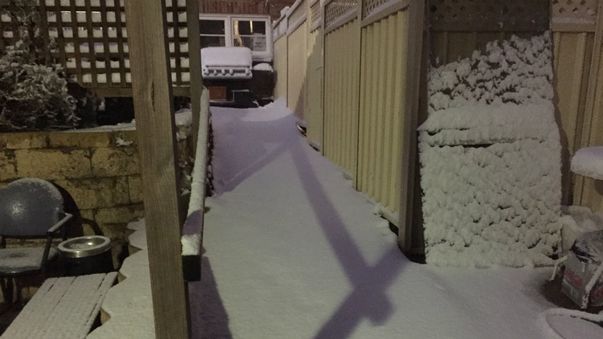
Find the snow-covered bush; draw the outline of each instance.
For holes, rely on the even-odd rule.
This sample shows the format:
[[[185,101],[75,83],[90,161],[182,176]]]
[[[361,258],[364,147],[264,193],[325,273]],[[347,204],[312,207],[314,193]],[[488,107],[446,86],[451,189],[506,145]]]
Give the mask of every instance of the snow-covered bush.
[[[7,46],[0,57],[0,131],[71,128],[76,127],[79,119],[75,113],[76,101],[68,92],[66,79],[57,65],[46,64],[49,60],[44,49],[49,47],[43,45],[39,30],[36,24],[38,15],[35,6],[38,2],[34,0],[12,0],[10,13],[17,28],[16,42],[11,46]]]
[[[496,265],[516,267],[546,265],[552,262],[551,257],[559,251],[560,235],[561,172],[560,168],[561,150],[559,132],[554,115],[552,77],[552,57],[549,33],[529,39],[512,38],[507,41],[489,43],[484,53],[476,51],[472,57],[432,69],[429,80],[429,118],[419,129],[419,140],[426,254],[427,263],[442,265],[486,267]]]
[[[455,107],[465,106],[469,104],[492,104],[513,103],[518,104],[535,103],[553,99],[553,89],[552,85],[553,73],[551,65],[552,54],[550,34],[549,33],[529,39],[522,39],[514,36],[509,40],[501,41],[494,41],[487,44],[485,52],[475,51],[471,58],[467,58],[431,69],[429,75],[428,90],[430,99],[429,104],[429,112]]]

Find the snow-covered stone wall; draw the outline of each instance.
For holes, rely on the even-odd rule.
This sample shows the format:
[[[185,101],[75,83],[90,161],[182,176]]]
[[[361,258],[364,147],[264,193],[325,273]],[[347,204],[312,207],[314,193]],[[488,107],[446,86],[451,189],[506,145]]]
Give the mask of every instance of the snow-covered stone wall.
[[[472,57],[435,68],[430,73],[429,86],[429,118],[419,129],[419,139],[426,253],[427,262],[440,265],[471,266],[484,267],[499,265],[518,267],[551,264],[550,257],[559,250],[560,237],[561,167],[561,148],[558,129],[554,115],[550,37],[546,35],[525,40],[514,37],[508,41],[489,43],[485,53],[475,52]]]

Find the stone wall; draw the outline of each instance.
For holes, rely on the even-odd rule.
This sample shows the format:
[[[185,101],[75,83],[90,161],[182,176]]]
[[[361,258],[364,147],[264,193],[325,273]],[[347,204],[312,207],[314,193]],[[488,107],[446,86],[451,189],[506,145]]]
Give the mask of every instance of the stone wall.
[[[99,224],[105,235],[114,241],[114,255],[118,255],[118,249],[127,240],[126,224],[143,216],[144,212],[142,194],[142,187],[137,150],[136,132],[134,128],[113,130],[98,128],[78,131],[10,133],[0,133],[0,186],[15,179],[25,177],[35,177],[49,180],[67,190],[73,197],[80,209],[83,217],[95,220]],[[188,149],[185,136],[187,127],[181,126],[178,135],[180,164],[189,164]]]

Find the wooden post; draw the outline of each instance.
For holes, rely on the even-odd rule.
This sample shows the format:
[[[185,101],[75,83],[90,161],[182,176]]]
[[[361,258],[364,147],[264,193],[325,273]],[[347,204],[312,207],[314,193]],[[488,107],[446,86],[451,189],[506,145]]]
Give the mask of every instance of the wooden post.
[[[409,10],[408,43],[407,76],[406,96],[407,100],[402,121],[403,139],[403,144],[400,168],[401,172],[400,188],[399,227],[398,242],[401,249],[405,252],[411,252],[413,247],[412,240],[413,231],[418,227],[414,222],[413,210],[415,206],[414,199],[418,198],[415,185],[416,162],[418,161],[417,148],[417,136],[419,101],[421,82],[421,74],[422,58],[427,56],[422,56],[423,46],[424,14],[425,8],[425,0],[411,0]]]
[[[186,286],[183,277],[181,253],[181,219],[179,204],[177,165],[175,159],[175,151],[176,145],[171,84],[167,55],[165,7],[163,0],[126,0],[125,4],[130,55],[134,107],[135,111],[144,194],[145,216],[156,338],[176,338],[180,339],[188,337],[188,320]]]
[[[192,114],[192,144],[193,154],[195,154],[197,145],[197,131],[199,131],[199,116],[200,112],[202,84],[201,73],[200,48],[199,12],[199,0],[187,0],[187,22],[189,54],[190,89],[191,106]]]
[[[598,7],[595,32],[594,33],[594,41],[592,51],[586,98],[585,110],[579,138],[580,143],[574,148],[577,150],[582,147],[590,146],[592,142],[593,122],[593,117],[596,113],[597,89],[597,85],[599,78],[601,61],[603,57],[602,53],[603,37],[603,0],[599,0]],[[571,202],[575,205],[586,205],[584,194],[586,189],[586,179],[582,176],[575,176],[576,180],[574,186],[573,201]]]

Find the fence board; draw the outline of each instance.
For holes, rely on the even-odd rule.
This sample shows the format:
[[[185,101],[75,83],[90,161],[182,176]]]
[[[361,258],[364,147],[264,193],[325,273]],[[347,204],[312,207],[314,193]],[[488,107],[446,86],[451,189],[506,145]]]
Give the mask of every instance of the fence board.
[[[322,149],[323,139],[323,102],[322,98],[323,92],[323,47],[322,28],[320,24],[322,17],[320,13],[320,3],[318,0],[312,7],[312,21],[320,21],[317,28],[308,33],[308,43],[307,47],[308,55],[307,72],[306,101],[304,114],[307,124],[307,136],[310,144],[318,149]],[[319,9],[318,14],[314,14],[317,7]]]
[[[287,38],[286,35],[277,39],[274,43],[274,69],[277,77],[274,93],[274,98],[280,98],[284,99],[286,105],[287,95],[287,89],[288,79],[287,78],[288,64]]]
[[[325,156],[343,168],[352,178],[356,177],[358,139],[358,101],[360,62],[360,42],[359,33],[360,23],[359,19],[355,19],[325,34],[325,48],[324,111],[325,118],[324,127],[325,138],[323,151]]]
[[[181,251],[181,226],[184,220],[178,192],[178,175],[175,153],[176,138],[174,129],[173,102],[167,52],[167,42],[164,35],[165,29],[162,16],[165,10],[164,5],[157,1],[127,0],[128,26],[132,45],[134,105],[136,116],[144,193],[145,214],[155,329],[156,338],[188,338],[187,292],[184,284]]]
[[[390,215],[396,215],[399,209],[400,165],[402,149],[402,131],[399,127],[404,113],[403,105],[405,101],[406,75],[405,66],[407,55],[408,11],[400,11],[362,28],[362,57],[361,64],[363,81],[360,86],[360,134],[358,188],[383,206]],[[392,220],[397,224],[398,220]]]
[[[307,27],[304,15],[301,23],[290,22],[290,25],[296,25],[297,27],[287,35],[287,61],[287,106],[302,120],[304,116],[304,102],[306,83],[306,75],[307,53],[306,44],[307,46]],[[305,2],[302,2],[295,12],[305,11]]]

